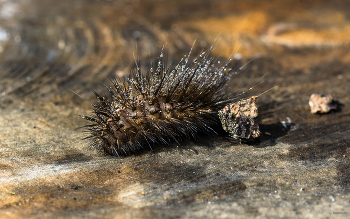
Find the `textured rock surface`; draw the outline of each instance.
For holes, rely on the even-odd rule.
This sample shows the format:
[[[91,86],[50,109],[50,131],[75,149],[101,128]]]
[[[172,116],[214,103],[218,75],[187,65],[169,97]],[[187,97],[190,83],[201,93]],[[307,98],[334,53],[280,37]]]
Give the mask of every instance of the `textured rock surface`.
[[[274,217],[293,218],[347,218],[350,213],[350,128],[350,80],[349,25],[350,5],[344,1],[183,1],[87,1],[20,0],[16,1],[1,1],[0,24],[0,218],[7,218],[196,218],[270,218]],[[242,63],[254,57],[230,83],[233,92],[241,92],[254,85],[265,74],[264,81],[247,94],[253,96],[279,84],[279,87],[259,97],[257,101],[259,112],[258,121],[262,135],[259,142],[241,144],[223,132],[216,136],[202,136],[196,141],[184,141],[179,145],[155,146],[152,150],[121,159],[100,154],[90,147],[88,142],[80,140],[87,135],[77,128],[85,123],[77,117],[90,111],[89,102],[81,99],[67,89],[71,88],[89,101],[94,97],[90,89],[106,92],[100,81],[108,83],[108,78],[123,74],[122,69],[133,63],[133,54],[138,43],[138,52],[143,60],[159,53],[159,49],[166,41],[170,59],[177,59],[187,52],[196,38],[197,50],[209,47],[217,37],[215,54],[227,57],[236,49],[243,56]],[[341,110],[324,115],[311,115],[308,101],[311,93],[329,93],[342,104]]]
[[[259,96],[254,96],[249,98],[238,101],[225,106],[223,109],[218,112],[219,117],[223,128],[226,132],[230,133],[230,136],[236,139],[246,139],[251,140],[260,137],[259,125],[254,120],[258,115],[258,109],[256,105],[256,98]]]
[[[313,114],[320,113],[327,113],[332,110],[336,110],[337,109],[337,105],[333,100],[332,96],[330,95],[313,94],[310,96],[309,103],[311,109],[311,113],[315,113]]]

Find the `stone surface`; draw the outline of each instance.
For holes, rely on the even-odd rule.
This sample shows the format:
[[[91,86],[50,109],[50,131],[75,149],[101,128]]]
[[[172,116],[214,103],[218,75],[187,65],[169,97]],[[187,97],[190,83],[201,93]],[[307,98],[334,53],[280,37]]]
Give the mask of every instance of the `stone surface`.
[[[277,1],[245,1],[164,1],[142,0],[138,1],[42,0],[5,1],[0,2],[0,218],[253,218],[348,218],[350,213],[350,128],[350,102],[349,3],[345,1]],[[257,95],[275,86],[279,87],[261,95],[257,101],[259,112],[258,121],[262,135],[259,142],[241,144],[222,131],[216,136],[200,136],[196,141],[184,140],[179,144],[159,145],[130,157],[116,158],[97,153],[83,138],[88,134],[78,127],[85,125],[78,115],[87,115],[91,109],[88,100],[94,99],[91,89],[108,93],[101,82],[109,83],[108,77],[123,76],[123,69],[133,64],[134,54],[138,54],[142,60],[152,59],[165,43],[169,60],[176,60],[188,51],[196,39],[195,50],[203,50],[214,43],[216,56],[229,57],[235,50],[240,62],[246,65],[228,85],[241,97]],[[323,115],[312,115],[308,103],[311,93],[329,93],[342,104],[338,111]],[[264,76],[264,82],[249,90]],[[86,100],[80,98],[68,89],[73,90]]]
[[[330,95],[313,94],[310,96],[309,103],[311,109],[311,113],[327,113],[331,111],[331,110],[335,110],[337,109],[337,105],[333,100],[332,96]]]
[[[230,136],[236,139],[243,139],[252,140],[257,138],[260,136],[259,125],[254,120],[258,115],[258,109],[256,105],[256,100],[258,96],[254,96],[249,98],[240,100],[237,102],[232,103],[227,105],[222,109],[218,112],[219,117],[223,128],[226,132],[230,133]]]

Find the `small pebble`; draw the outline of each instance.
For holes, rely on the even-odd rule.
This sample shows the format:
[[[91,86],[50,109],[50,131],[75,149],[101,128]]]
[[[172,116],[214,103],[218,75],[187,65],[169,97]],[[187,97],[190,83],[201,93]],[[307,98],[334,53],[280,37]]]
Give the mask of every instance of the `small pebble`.
[[[337,104],[333,102],[333,99],[331,95],[312,94],[309,100],[309,104],[311,109],[311,113],[315,114],[318,113],[327,113],[332,110],[336,110],[337,108]]]
[[[224,130],[230,133],[230,136],[236,139],[254,139],[260,137],[260,132],[258,123],[254,119],[258,114],[258,109],[256,103],[257,96],[253,96],[253,97],[239,101],[235,103],[227,105],[223,109],[219,111],[219,117],[221,121]]]

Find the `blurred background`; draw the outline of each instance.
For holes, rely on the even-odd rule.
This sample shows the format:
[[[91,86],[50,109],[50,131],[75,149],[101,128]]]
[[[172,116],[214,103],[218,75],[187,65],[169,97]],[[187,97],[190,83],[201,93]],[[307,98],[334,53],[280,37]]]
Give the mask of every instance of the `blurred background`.
[[[283,1],[275,0],[260,1],[252,0],[220,0],[216,1],[204,0],[183,1],[149,0],[78,0],[74,1],[64,0],[59,1],[43,0],[0,0],[0,92],[3,96],[11,93],[25,96],[40,97],[47,99],[70,88],[85,97],[90,95],[90,89],[99,89],[101,81],[121,75],[133,63],[135,56],[139,56],[142,62],[146,63],[158,56],[164,44],[169,60],[177,60],[190,50],[194,43],[194,48],[197,52],[215,45],[214,55],[228,57],[235,53],[240,58],[248,58],[266,56],[279,56],[287,50],[304,48],[313,49],[348,46],[350,38],[349,3],[345,1],[310,0],[304,1],[287,0]],[[323,60],[319,57],[315,57],[315,63]],[[347,53],[342,59],[349,60]]]

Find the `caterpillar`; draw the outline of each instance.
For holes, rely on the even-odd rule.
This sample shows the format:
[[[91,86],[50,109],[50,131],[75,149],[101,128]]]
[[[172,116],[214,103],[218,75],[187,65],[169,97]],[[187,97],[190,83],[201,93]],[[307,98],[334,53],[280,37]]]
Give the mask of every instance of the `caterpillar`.
[[[227,83],[234,69],[228,67],[232,59],[221,62],[210,56],[212,47],[190,60],[192,49],[173,67],[165,67],[164,54],[162,50],[155,65],[153,63],[144,73],[141,69],[139,61],[135,61],[135,65],[123,81],[120,77],[112,80],[113,86],[105,86],[113,98],[101,95],[94,91],[97,101],[92,103],[93,109],[92,116],[81,116],[90,122],[84,128],[91,134],[85,139],[92,139],[92,145],[108,154],[116,156],[128,156],[146,147],[151,147],[155,144],[168,144],[172,142],[179,142],[183,138],[193,139],[200,133],[215,133],[214,126],[220,123],[218,112],[228,103],[233,101],[227,91]]]

